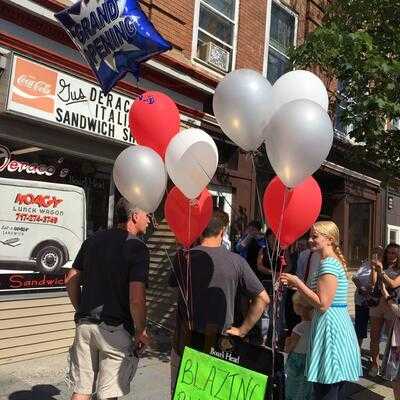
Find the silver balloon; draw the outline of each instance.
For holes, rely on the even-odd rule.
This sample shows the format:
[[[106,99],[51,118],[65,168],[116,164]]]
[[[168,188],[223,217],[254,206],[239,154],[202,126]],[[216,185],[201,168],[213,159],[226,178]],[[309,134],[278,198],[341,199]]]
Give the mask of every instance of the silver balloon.
[[[113,176],[115,184],[121,194],[134,205],[147,212],[154,212],[158,207],[164,195],[167,184],[167,175],[163,161],[157,153],[148,147],[136,145],[138,146],[130,146],[120,153],[115,162],[113,170]]]
[[[300,70],[296,70],[285,73],[274,83],[272,90],[273,100],[273,108],[275,112],[283,105],[295,100],[305,99],[313,101],[320,105],[324,110],[328,111],[329,102],[328,93],[326,87],[319,77],[310,71]]]
[[[310,100],[303,99],[293,101],[283,105],[274,115],[265,130],[267,139],[265,143],[269,160],[275,172],[286,186],[290,187],[294,187],[318,170],[322,163],[326,158],[332,146],[333,138],[333,126],[328,114],[320,105]]]
[[[263,136],[263,131],[272,116],[272,88],[269,82],[262,75],[255,71],[247,69],[240,69],[232,72],[225,77],[219,84],[216,89],[213,100],[213,108],[215,116],[223,131],[233,142],[246,151],[255,151],[261,144],[265,138]]]

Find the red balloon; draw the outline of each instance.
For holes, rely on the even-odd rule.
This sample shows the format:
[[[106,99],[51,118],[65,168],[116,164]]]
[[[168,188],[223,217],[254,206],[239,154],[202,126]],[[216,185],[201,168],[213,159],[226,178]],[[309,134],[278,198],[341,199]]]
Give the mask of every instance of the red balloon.
[[[182,192],[176,187],[175,187],[168,193],[164,208],[166,219],[171,229],[174,233],[178,242],[188,248],[203,232],[207,226],[211,218],[213,210],[213,203],[211,195],[207,189],[204,189],[202,193],[194,200],[190,200],[184,196]]]
[[[310,227],[314,224],[320,214],[322,203],[322,196],[320,187],[314,178],[310,177],[294,188],[288,189],[277,176],[269,184],[265,191],[263,201],[263,207],[265,215],[270,226],[276,237],[280,238],[281,247],[285,248],[294,242],[308,231]]]
[[[138,144],[149,147],[156,151],[164,159],[166,149],[171,139],[179,131],[180,125],[180,116],[179,111],[174,101],[168,96],[160,92],[154,91],[148,91],[135,100],[131,107],[129,114],[129,123],[131,134],[136,140]]]

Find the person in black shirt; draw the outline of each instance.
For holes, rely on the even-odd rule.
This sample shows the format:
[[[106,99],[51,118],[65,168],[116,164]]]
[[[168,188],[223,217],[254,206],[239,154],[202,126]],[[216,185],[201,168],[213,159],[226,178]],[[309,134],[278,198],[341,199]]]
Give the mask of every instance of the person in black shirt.
[[[261,223],[257,221],[251,221],[247,227],[244,235],[238,242],[235,247],[236,252],[246,259],[246,260],[256,275],[261,281],[262,275],[259,271],[257,267],[257,261],[260,250],[265,247],[265,240],[264,236],[261,232]]]
[[[130,204],[127,200],[121,198],[116,207],[117,227],[110,230],[97,232],[83,243],[66,280],[66,285],[71,302],[75,308],[76,336],[70,354],[70,363],[69,380],[73,387],[72,400],[89,400],[93,392],[101,399],[115,398],[128,394],[130,390],[130,383],[136,371],[139,353],[149,344],[149,337],[146,331],[146,290],[149,266],[149,252],[146,245],[136,236],[144,234],[150,221],[146,213]]]
[[[221,211],[215,211],[207,227],[202,236],[201,245],[193,248],[186,254],[178,253],[173,266],[173,272],[170,278],[170,286],[179,287],[177,317],[173,346],[171,354],[171,385],[173,390],[175,385],[179,363],[184,346],[190,344],[191,331],[197,332],[209,335],[224,333],[237,336],[244,337],[258,320],[269,302],[268,296],[261,283],[244,258],[228,250],[221,245],[226,225],[226,214]],[[240,326],[234,328],[235,299],[239,291],[253,300]],[[189,293],[188,298],[183,297],[182,293]],[[189,280],[187,275],[190,271]],[[186,282],[190,282],[189,287]]]

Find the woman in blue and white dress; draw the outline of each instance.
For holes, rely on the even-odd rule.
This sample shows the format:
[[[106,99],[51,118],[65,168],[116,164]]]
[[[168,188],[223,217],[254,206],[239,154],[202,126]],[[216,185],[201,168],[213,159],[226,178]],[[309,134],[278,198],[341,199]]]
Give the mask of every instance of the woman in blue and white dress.
[[[336,400],[340,398],[340,393],[346,381],[357,381],[362,374],[360,353],[358,343],[353,324],[350,318],[347,307],[347,298],[348,284],[346,266],[346,261],[339,247],[339,231],[336,225],[331,221],[322,221],[314,224],[311,230],[309,242],[311,250],[319,252],[321,256],[320,267],[313,277],[310,288],[296,276],[284,273],[280,279],[283,284],[293,287],[313,305],[314,309],[308,350],[307,354],[305,375],[308,381],[313,383],[313,399],[318,400]]]

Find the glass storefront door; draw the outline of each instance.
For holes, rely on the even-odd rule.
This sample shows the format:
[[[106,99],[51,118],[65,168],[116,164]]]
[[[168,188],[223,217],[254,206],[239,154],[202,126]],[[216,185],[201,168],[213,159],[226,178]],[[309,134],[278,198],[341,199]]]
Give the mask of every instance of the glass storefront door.
[[[355,268],[359,266],[364,260],[368,259],[370,252],[372,240],[372,203],[367,201],[362,202],[351,202],[349,205],[349,239],[348,256],[350,267]]]

